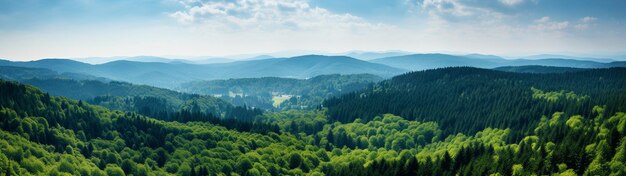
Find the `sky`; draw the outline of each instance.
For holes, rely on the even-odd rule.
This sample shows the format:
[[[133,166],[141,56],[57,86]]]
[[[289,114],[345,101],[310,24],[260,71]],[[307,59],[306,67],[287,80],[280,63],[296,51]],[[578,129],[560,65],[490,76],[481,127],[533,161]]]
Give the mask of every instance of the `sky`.
[[[284,51],[337,53],[353,51],[402,51],[424,53],[442,52],[447,53],[477,53],[514,56],[541,54],[618,55],[626,55],[626,1],[622,0],[0,0],[0,58],[14,60],[32,60],[44,58],[71,58],[150,55],[155,56],[221,56],[270,53]]]

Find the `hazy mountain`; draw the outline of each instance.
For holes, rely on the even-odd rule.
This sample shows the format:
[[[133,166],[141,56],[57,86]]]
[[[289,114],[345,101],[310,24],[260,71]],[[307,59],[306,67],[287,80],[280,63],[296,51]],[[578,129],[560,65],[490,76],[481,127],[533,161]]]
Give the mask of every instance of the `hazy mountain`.
[[[72,72],[81,73],[84,71],[88,71],[93,65],[73,60],[67,59],[40,59],[42,60],[30,61],[16,61],[0,60],[0,65],[5,66],[27,67],[36,68],[47,68],[55,71],[62,72]]]
[[[608,68],[609,67],[626,67],[626,61],[616,61],[614,62],[608,63],[606,64]]]
[[[618,60],[622,61],[626,60],[626,55],[616,55],[618,56],[614,56],[612,57]]]
[[[351,74],[368,73],[385,77],[389,77],[404,72],[405,70],[395,68],[379,64],[372,63],[344,56],[331,56],[310,55],[290,58],[282,58],[266,59],[216,64],[192,64],[176,62],[169,63],[157,62],[142,62],[122,60],[110,62],[102,64],[89,64],[67,59],[44,59],[36,61],[16,62],[0,60],[0,65],[37,68],[45,68],[59,72],[69,72],[86,74],[139,84],[146,84],[160,87],[173,88],[181,83],[198,80],[226,79],[231,78],[277,77],[300,78],[310,78],[318,75],[335,74]]]
[[[496,60],[498,60],[505,59],[499,56],[493,55],[477,54],[467,54],[469,55],[464,55],[465,57],[479,59]]]
[[[462,56],[442,54],[415,54],[409,55],[383,58],[373,60],[370,62],[383,64],[394,67],[410,70],[421,70],[447,67],[464,66],[483,68],[492,68],[506,66],[516,66],[535,65],[559,67],[588,68],[598,68],[619,67],[623,67],[625,64],[621,62],[614,62],[606,63],[588,60],[569,59],[559,58],[525,59],[518,59],[510,60],[495,56],[487,55],[474,54]]]
[[[310,55],[287,58],[279,58],[258,60],[246,61],[240,61],[231,63],[207,65],[210,68],[222,73],[222,78],[239,78],[262,77],[277,77],[300,78],[310,78],[318,75],[335,74],[353,74],[368,73],[385,77],[389,77],[404,72],[404,70],[387,66],[380,64],[372,63],[345,56],[332,56]]]
[[[396,51],[398,52],[368,52],[356,51],[354,52],[347,53],[344,55],[351,57],[363,60],[370,60],[387,57],[391,57],[404,55],[411,54],[407,52]]]
[[[190,63],[197,64],[208,64],[223,63],[227,63],[236,61],[237,60],[227,58],[217,57],[206,57],[202,58],[193,58],[189,60]]]
[[[53,78],[58,76],[58,73],[54,71],[48,69],[36,68],[25,68],[21,67],[5,66],[0,66],[0,78],[10,80],[15,80],[30,79],[38,77],[42,77]]]
[[[407,55],[391,57],[382,58],[373,60],[370,62],[376,63],[383,64],[394,67],[410,70],[420,70],[436,68],[459,66],[467,66],[485,68],[489,68],[493,67],[500,66],[502,62],[507,62],[503,59],[481,58],[475,58],[443,54],[413,54],[411,55]]]
[[[266,59],[275,58],[274,56],[268,55],[259,55],[254,57],[243,59],[244,60],[257,60]]]
[[[71,59],[74,60],[91,64],[101,64],[114,61],[123,60],[141,62],[160,62],[167,63],[176,62],[189,63],[193,63],[193,61],[184,59],[175,59],[162,57],[152,56],[130,56],[132,57],[124,56],[117,56],[113,57],[97,57],[79,58],[75,58]]]
[[[0,61],[0,65],[36,68],[45,68],[59,72],[68,72],[86,74],[116,80],[124,81],[141,84],[145,84],[163,87],[171,87],[177,84],[194,80],[200,79],[204,76],[209,74],[203,73],[206,69],[199,65],[179,63],[144,62],[129,61],[123,60],[115,61],[102,64],[97,64],[93,65],[67,59],[42,59],[42,60],[23,62]]]
[[[604,62],[606,63],[615,61],[614,59],[606,58],[585,57],[571,56],[565,55],[545,54],[541,54],[539,55],[533,55],[520,58],[521,59],[525,59],[536,60],[540,59],[559,58],[564,59],[583,60],[587,60],[600,62]]]
[[[309,55],[286,58],[276,58],[240,61],[226,63],[206,64],[195,64],[180,62],[144,62],[124,60],[113,61],[102,64],[89,64],[67,59],[44,59],[35,61],[17,62],[0,60],[0,66],[10,66],[36,68],[44,68],[61,73],[65,72],[90,75],[116,80],[168,88],[173,88],[182,83],[193,81],[238,78],[281,77],[286,78],[297,78],[301,79],[314,77],[319,75],[338,74],[361,74],[366,73],[384,77],[390,77],[411,70],[420,70],[447,67],[468,66],[482,68],[492,68],[504,66],[514,66],[535,65],[561,67],[588,68],[626,67],[626,62],[617,62],[605,63],[592,61],[556,58],[531,60],[527,59],[507,60],[495,56],[472,54],[474,55],[461,56],[442,54],[413,54],[376,59],[369,62],[345,56],[333,56]],[[157,57],[141,57],[134,60],[154,61],[163,60]]]
[[[611,67],[609,63],[603,63],[594,61],[584,60],[567,59],[559,58],[548,58],[544,59],[536,59],[538,60],[522,59],[511,60],[504,65],[508,66],[512,66],[535,65],[550,66],[559,67],[563,67],[586,68],[598,68]]]
[[[493,69],[495,70],[522,73],[556,73],[573,72],[586,70],[581,68],[561,67],[546,66],[532,65],[528,65],[526,66],[509,66],[497,67]]]
[[[61,73],[48,69],[42,68],[28,68],[24,67],[4,66],[0,66],[0,78],[3,79],[21,81],[19,80],[36,79],[63,79],[86,80],[98,80],[103,82],[107,82],[111,80],[102,77],[98,77],[90,75],[84,74],[67,72]]]
[[[178,84],[194,80],[199,80],[214,76],[211,72],[201,65],[182,63],[170,63],[148,62],[120,61],[116,61],[93,66],[100,72],[97,76],[101,76],[114,79],[136,83],[152,85],[160,87],[171,87]]]
[[[135,56],[131,57],[127,57],[119,60],[124,60],[142,62],[161,62],[165,63],[174,62],[189,62],[189,61],[181,59],[172,59],[160,57],[152,56]]]
[[[227,57],[210,57],[192,58],[189,63],[200,64],[210,64],[223,63],[227,63],[239,61],[259,60],[266,59],[275,58],[275,57],[268,55],[260,55],[252,57],[238,56],[233,56],[233,58]]]
[[[75,60],[81,62],[92,64],[100,64],[117,60],[121,60],[128,57],[124,56],[114,56],[112,57],[95,57],[77,58],[72,58],[72,60]]]

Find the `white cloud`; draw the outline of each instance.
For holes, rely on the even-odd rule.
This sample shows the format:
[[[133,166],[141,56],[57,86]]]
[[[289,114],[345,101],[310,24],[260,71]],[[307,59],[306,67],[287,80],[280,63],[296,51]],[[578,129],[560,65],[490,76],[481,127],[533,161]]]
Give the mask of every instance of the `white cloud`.
[[[587,30],[590,26],[591,25],[597,20],[597,18],[589,16],[587,16],[580,19],[579,18],[579,23],[575,25],[575,28],[579,30]]]
[[[421,8],[424,9],[428,10],[431,14],[437,13],[441,13],[450,14],[456,16],[465,16],[474,15],[473,11],[462,4],[457,0],[423,0],[421,3]]]
[[[546,16],[540,18],[534,21],[537,23],[545,23],[549,21],[550,21],[550,17]]]
[[[331,12],[323,8],[311,6],[306,0],[238,0],[230,2],[215,0],[209,0],[205,1],[197,0],[186,0],[179,2],[185,6],[185,9],[171,13],[170,16],[185,24],[203,24],[209,26],[233,29],[258,30],[265,30],[269,31],[280,30],[314,30],[328,28],[350,30],[350,28],[358,28],[363,29],[391,27],[387,25],[370,23],[359,17],[348,14],[339,14]]]
[[[525,1],[523,0],[497,0],[501,3],[507,6],[515,6],[523,3]]]
[[[413,8],[419,8],[419,11],[426,13],[431,20],[439,20],[445,22],[455,23],[488,24],[498,23],[504,19],[512,16],[513,15],[502,13],[501,11],[497,10],[492,7],[469,0],[413,0],[412,3],[417,5],[408,5]],[[412,9],[409,11],[417,11]]]
[[[530,26],[530,28],[535,30],[542,31],[559,31],[568,28],[570,24],[568,21],[555,21],[551,20],[551,18],[547,16],[544,16],[534,21],[534,24]]]
[[[584,17],[579,20],[584,23],[589,23],[594,21],[598,19],[597,18],[588,16]]]

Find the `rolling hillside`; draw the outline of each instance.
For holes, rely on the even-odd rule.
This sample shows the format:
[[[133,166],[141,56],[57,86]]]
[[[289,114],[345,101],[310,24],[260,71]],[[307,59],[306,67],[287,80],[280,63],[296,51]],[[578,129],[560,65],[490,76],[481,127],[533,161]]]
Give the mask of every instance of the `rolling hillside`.
[[[222,64],[218,64],[206,65],[212,69],[219,70],[222,74],[222,78],[240,78],[263,77],[309,78],[319,75],[336,74],[358,74],[367,73],[385,77],[389,77],[404,72],[404,70],[391,67],[379,64],[372,63],[344,56],[332,56],[310,55],[302,56],[288,58],[280,58],[244,61]]]
[[[505,60],[503,59],[483,58],[471,57],[459,56],[443,54],[414,54],[408,55],[382,58],[373,60],[370,62],[388,65],[394,67],[400,68],[408,70],[423,70],[427,69],[448,67],[461,66],[469,66],[474,67],[487,68],[499,66],[504,64]]]
[[[382,80],[383,78],[370,74],[358,74],[344,75],[335,74],[331,75],[323,75],[317,76],[307,79],[281,78],[275,77],[253,78],[245,78],[221,80],[201,81],[196,81],[182,84],[177,90],[184,92],[218,96],[236,105],[245,105],[275,110],[286,109],[313,109],[318,107],[322,103],[324,99],[362,89],[371,84]]]
[[[83,101],[113,109],[136,112],[146,115],[155,116],[159,115],[164,116],[170,113],[175,113],[184,110],[190,110],[213,114],[221,116],[235,108],[233,105],[221,99],[212,96],[182,93],[167,89],[154,87],[145,85],[137,85],[125,82],[113,81],[102,78],[82,74],[68,73],[58,74],[57,72],[46,69],[38,68],[29,68],[5,66],[0,66],[0,78],[6,80],[12,80],[27,84],[36,86],[54,96],[63,96]]]
[[[93,65],[65,59],[46,59],[35,61],[22,62],[0,61],[0,65],[7,66],[27,67],[34,68],[44,68],[59,72],[69,72],[87,74],[117,80],[168,88],[173,88],[182,83],[191,81],[236,78],[280,77],[295,78],[308,78],[320,75],[331,74],[356,74],[367,73],[385,77],[389,77],[404,72],[404,70],[347,57],[341,56],[329,56],[309,55],[290,58],[279,58],[254,60],[220,64],[192,64],[175,62],[173,63],[151,62],[140,62],[120,60],[106,63]]]
[[[492,68],[495,70],[511,72],[524,73],[558,73],[573,72],[586,70],[581,68],[563,67],[544,66],[536,65],[528,65],[526,66],[507,66]]]
[[[332,119],[342,122],[351,122],[358,118],[364,121],[370,120],[381,114],[388,113],[400,115],[406,118],[421,121],[436,121],[445,126],[444,132],[448,134],[454,134],[458,132],[473,133],[486,127],[510,128],[514,123],[520,136],[533,131],[529,127],[537,124],[541,116],[551,112],[560,111],[569,114],[589,115],[594,105],[607,105],[605,110],[610,114],[619,111],[626,111],[626,68],[593,69],[569,73],[537,74],[503,72],[494,70],[465,67],[456,67],[413,72],[401,75],[374,85],[369,88],[325,101],[324,106],[328,108],[328,114]],[[537,97],[544,93],[552,98],[548,101],[541,100]]]
[[[465,66],[481,68],[492,68],[506,66],[519,66],[534,65],[558,67],[589,68],[625,67],[626,65],[624,62],[616,61],[607,63],[587,60],[581,60],[565,58],[551,58],[529,59],[516,59],[510,60],[495,56],[483,55],[479,55],[475,54],[462,56],[443,54],[415,54],[409,55],[381,58],[370,61],[372,62],[413,71],[440,68],[449,67]]]

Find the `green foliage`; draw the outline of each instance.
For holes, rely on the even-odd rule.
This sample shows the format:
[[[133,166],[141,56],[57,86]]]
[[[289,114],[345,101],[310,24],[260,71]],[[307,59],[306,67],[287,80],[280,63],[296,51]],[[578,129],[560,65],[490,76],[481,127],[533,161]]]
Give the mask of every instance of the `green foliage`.
[[[567,92],[565,92],[565,90],[558,91],[560,92],[555,91],[549,92],[545,92],[539,89],[533,87],[531,88],[533,95],[532,93],[532,97],[535,99],[545,100],[553,103],[563,99],[573,101],[580,102],[585,100],[589,98],[589,96],[575,94],[573,91]]]
[[[472,134],[489,127],[494,128],[512,128],[512,135],[508,142],[514,142],[531,133],[543,115],[550,114],[559,111],[569,115],[579,114],[585,116],[591,115],[594,105],[608,105],[604,110],[604,114],[612,114],[626,111],[626,76],[626,68],[597,69],[568,73],[536,74],[528,74],[514,73],[466,67],[458,68],[445,68],[407,73],[368,87],[363,90],[326,100],[323,106],[328,108],[328,113],[330,120],[345,123],[351,122],[358,118],[364,121],[369,121],[382,114],[389,113],[395,114],[411,120],[424,121],[437,121],[443,131],[443,135],[453,135],[457,133]]]
[[[331,75],[322,75],[307,79],[300,79],[269,77],[259,78],[248,78],[221,80],[198,81],[186,83],[180,86],[179,90],[186,92],[207,95],[216,95],[236,105],[242,106],[245,105],[266,109],[276,110],[297,109],[314,109],[320,106],[325,99],[358,90],[367,86],[372,83],[382,80],[382,78],[371,74],[358,74],[344,75],[335,74]],[[274,100],[286,100],[286,101],[277,102]]]
[[[259,115],[263,112],[259,108],[236,107],[225,101],[216,97],[181,93],[171,90],[143,85],[136,85],[124,82],[110,81],[105,82],[97,80],[84,80],[58,79],[53,77],[48,79],[30,78],[32,79],[21,79],[18,81],[37,86],[53,95],[59,95],[77,99],[83,100],[92,104],[103,106],[111,109],[134,112],[162,120],[186,122],[189,121],[207,121],[211,120],[217,123],[216,118],[232,118],[247,121],[253,121],[255,116]],[[211,116],[204,118],[187,118],[185,113],[201,113],[205,116]],[[223,125],[229,123],[220,123]]]
[[[135,85],[130,83],[113,81],[105,82],[94,80],[49,79],[27,79],[19,81],[24,83],[36,86],[53,95],[65,96],[71,98],[83,100],[87,101],[91,103],[114,109],[139,112],[140,111],[153,111],[152,113],[163,111],[172,112],[182,109],[190,109],[192,105],[197,104],[205,112],[224,112],[230,105],[226,102],[220,99],[209,96],[204,96],[180,93],[166,89],[143,85]]]
[[[119,167],[114,164],[108,164],[105,169],[104,169],[107,175],[112,176],[125,176],[125,174],[123,170]]]
[[[442,120],[424,121],[386,113],[342,122],[326,114],[332,114],[331,108],[308,111],[286,111],[258,114],[253,119],[239,118],[254,111],[242,106],[241,112],[227,112],[243,121],[211,121],[208,114],[192,110],[177,112],[177,121],[163,121],[133,112],[113,111],[87,103],[49,95],[33,87],[0,80],[0,175],[231,175],[596,175],[624,175],[626,171],[626,113],[616,111],[622,108],[618,96],[600,101],[595,99],[603,93],[591,91],[581,104],[559,98],[556,102],[536,101],[526,87],[518,90],[525,90],[529,103],[538,103],[536,110],[531,106],[528,114],[539,114],[526,119],[536,119],[535,123],[520,121],[494,121],[502,124],[494,124],[468,134],[460,124],[478,128],[478,118],[456,119],[460,122]],[[594,102],[609,102],[600,106],[586,105]],[[383,92],[388,91],[380,87],[374,91]],[[551,111],[561,107],[563,111]],[[511,122],[528,124],[519,125]]]

